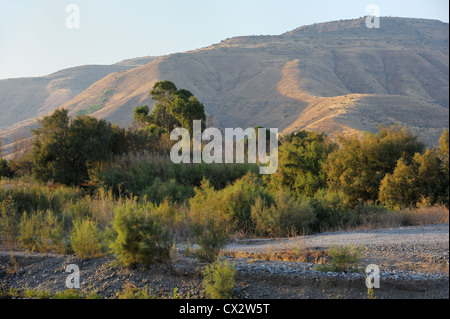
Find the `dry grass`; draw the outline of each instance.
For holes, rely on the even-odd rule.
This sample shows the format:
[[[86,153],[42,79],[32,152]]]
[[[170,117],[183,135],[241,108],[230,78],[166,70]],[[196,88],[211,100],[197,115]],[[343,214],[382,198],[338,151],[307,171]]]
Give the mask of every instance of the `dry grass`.
[[[427,207],[423,207],[411,209],[405,209],[398,211],[391,211],[389,212],[372,214],[367,217],[365,221],[358,229],[376,229],[391,228],[409,226],[421,226],[435,224],[449,223],[449,209],[443,205],[437,205],[439,206]]]
[[[283,238],[275,239],[274,243],[263,252],[249,253],[251,252],[225,252],[222,254],[236,258],[254,259],[256,260],[275,261],[300,262],[308,262],[317,264],[321,264],[325,263],[327,259],[328,251],[312,249],[306,243],[306,234],[298,235],[293,233],[287,238]]]

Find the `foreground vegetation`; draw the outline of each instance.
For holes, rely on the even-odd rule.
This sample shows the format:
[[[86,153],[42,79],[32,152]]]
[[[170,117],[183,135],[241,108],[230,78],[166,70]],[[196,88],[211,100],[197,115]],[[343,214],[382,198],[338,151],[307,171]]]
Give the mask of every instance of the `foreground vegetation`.
[[[173,142],[167,137],[170,129],[199,119],[207,126],[202,104],[188,91],[177,89],[173,83],[165,81],[156,84],[151,94],[157,105],[152,113],[145,105],[135,110],[135,127],[127,130],[84,115],[71,119],[66,110],[59,110],[41,121],[42,127],[34,131],[35,138],[32,150],[21,158],[10,161],[0,160],[0,236],[2,245],[42,252],[74,253],[83,258],[95,258],[111,252],[126,267],[148,266],[154,263],[171,264],[171,251],[175,243],[195,243],[200,246],[195,255],[202,261],[214,263],[227,240],[234,236],[259,237],[280,237],[296,234],[309,234],[339,229],[413,225],[448,222],[449,172],[448,131],[443,132],[438,148],[428,149],[403,126],[381,127],[376,134],[366,134],[363,138],[341,137],[337,143],[330,141],[325,134],[301,131],[282,138],[279,144],[279,168],[277,173],[269,176],[259,176],[256,164],[173,164],[167,154]]]

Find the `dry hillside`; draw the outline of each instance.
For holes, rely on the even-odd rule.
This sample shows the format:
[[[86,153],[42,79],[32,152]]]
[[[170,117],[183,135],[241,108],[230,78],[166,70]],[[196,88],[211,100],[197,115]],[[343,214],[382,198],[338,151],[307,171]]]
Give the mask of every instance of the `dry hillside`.
[[[381,29],[366,29],[364,18],[305,26],[278,36],[255,36],[231,38],[209,47],[154,59],[142,60],[145,65],[135,67],[134,63],[124,62],[115,66],[127,66],[131,69],[106,75],[60,106],[69,109],[72,115],[83,113],[106,119],[124,126],[130,125],[134,108],[145,104],[153,106],[148,93],[155,82],[163,79],[173,81],[178,87],[190,90],[204,103],[208,114],[214,117],[215,123],[223,127],[244,127],[260,125],[277,128],[286,133],[304,129],[324,131],[331,135],[375,131],[379,124],[385,125],[403,123],[413,130],[429,145],[435,145],[444,128],[449,127],[449,72],[448,57],[449,31],[448,24],[433,20],[397,18],[381,18]],[[0,108],[16,112],[16,106],[21,103],[20,96],[15,100],[10,98],[8,104],[0,103]],[[36,117],[58,105],[44,103],[41,108],[36,108]],[[0,80],[0,95],[4,91]]]

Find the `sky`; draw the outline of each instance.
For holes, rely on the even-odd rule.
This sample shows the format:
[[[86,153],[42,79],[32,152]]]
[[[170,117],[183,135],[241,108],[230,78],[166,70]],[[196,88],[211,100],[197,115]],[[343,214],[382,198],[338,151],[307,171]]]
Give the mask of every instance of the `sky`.
[[[435,19],[449,23],[449,5],[447,0],[344,0],[340,1],[318,0],[158,0],[0,0],[0,79],[40,76],[44,76],[65,68],[89,64],[112,64],[126,59],[147,56],[159,56],[201,48],[217,43],[227,38],[246,35],[278,35],[304,25],[343,19],[353,19],[372,14],[366,11],[367,6],[373,4],[378,6],[381,17],[387,16]]]

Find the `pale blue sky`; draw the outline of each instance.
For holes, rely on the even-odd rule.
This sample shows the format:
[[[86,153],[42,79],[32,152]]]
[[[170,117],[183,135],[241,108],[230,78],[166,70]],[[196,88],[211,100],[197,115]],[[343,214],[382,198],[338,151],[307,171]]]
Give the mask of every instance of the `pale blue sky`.
[[[195,49],[213,44],[230,37],[242,35],[280,34],[303,25],[334,20],[358,18],[367,15],[366,6],[373,3],[379,6],[381,16],[390,16],[437,19],[448,23],[449,4],[447,0],[345,0],[341,1],[315,0],[303,1],[295,0],[102,0],[0,0],[0,79],[18,77],[46,75],[65,68],[87,64],[111,64],[129,58],[145,56],[156,56]],[[69,14],[65,10],[68,4],[77,4],[80,9],[80,29],[70,29],[66,27],[66,19]]]

